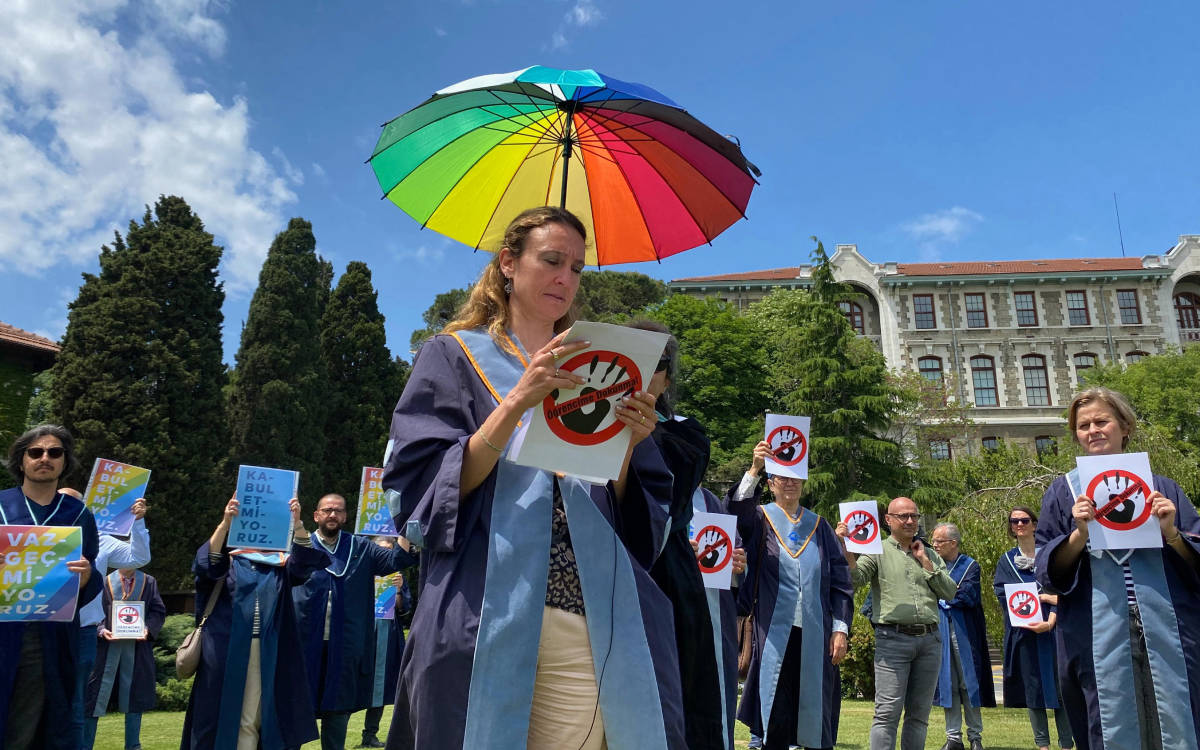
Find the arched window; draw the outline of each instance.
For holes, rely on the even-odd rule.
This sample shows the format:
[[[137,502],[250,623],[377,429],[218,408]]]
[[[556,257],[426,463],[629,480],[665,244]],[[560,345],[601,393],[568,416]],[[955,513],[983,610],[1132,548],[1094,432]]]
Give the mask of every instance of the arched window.
[[[975,405],[978,407],[998,405],[998,396],[994,361],[992,357],[984,355],[977,355],[970,359],[973,386],[975,397]]]
[[[1084,377],[1084,371],[1088,369],[1093,368],[1097,365],[1097,354],[1084,352],[1076,354],[1073,358],[1076,374],[1077,384],[1082,385]]]
[[[1144,358],[1150,356],[1147,352],[1135,350],[1127,353],[1125,356],[1126,362],[1131,364],[1138,362]]]
[[[1027,405],[1034,406],[1050,406],[1047,369],[1045,363],[1045,359],[1042,355],[1030,354],[1024,355],[1021,359],[1026,389]]]
[[[927,379],[939,385],[943,383],[943,368],[941,358],[934,356],[926,356],[918,359],[918,369],[920,374]]]
[[[842,301],[837,303],[838,307],[846,317],[852,328],[858,334],[865,334],[865,327],[863,309],[858,303],[850,301]]]
[[[1181,336],[1186,341],[1200,341],[1200,297],[1190,292],[1182,292],[1174,296],[1174,304]]]

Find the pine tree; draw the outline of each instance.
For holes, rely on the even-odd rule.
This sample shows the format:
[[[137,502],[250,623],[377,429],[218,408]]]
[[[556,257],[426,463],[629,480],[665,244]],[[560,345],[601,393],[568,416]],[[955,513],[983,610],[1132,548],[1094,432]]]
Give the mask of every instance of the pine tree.
[[[328,265],[315,254],[316,241],[309,221],[293,217],[286,229],[275,237],[264,262],[242,334],[228,400],[230,443],[229,459],[232,466],[246,464],[300,471],[301,500],[311,509],[324,491],[324,431],[326,423],[327,380],[320,345],[321,304],[328,294]]]
[[[381,466],[393,409],[403,387],[406,362],[393,360],[387,347],[383,316],[380,312],[370,270],[364,262],[354,261],[349,263],[330,297],[321,321],[321,351],[327,372],[329,387],[325,401],[328,406],[325,433],[325,460],[326,492],[337,492],[347,499],[350,521],[354,520],[362,466]]]
[[[228,489],[220,484],[217,468],[227,449],[221,395],[225,380],[221,341],[223,291],[216,274],[222,251],[182,197],[160,197],[152,214],[148,207],[140,225],[132,221],[124,239],[118,232],[112,245],[101,248],[99,275],[86,274],[79,295],[70,306],[69,322],[50,386],[55,418],[75,433],[83,465],[81,473],[69,480],[81,489],[95,457],[105,457],[152,469],[147,520],[153,538],[151,570],[166,588],[191,588],[190,562],[199,544],[215,523]]]
[[[813,253],[812,291],[776,291],[754,307],[751,314],[770,343],[770,381],[778,412],[811,417],[809,478],[805,491],[814,494],[822,511],[836,510],[836,503],[861,495],[890,498],[908,485],[899,445],[885,436],[897,402],[888,384],[885,358],[869,341],[856,335],[836,303],[854,296],[847,286],[835,281],[824,247],[819,241]]]

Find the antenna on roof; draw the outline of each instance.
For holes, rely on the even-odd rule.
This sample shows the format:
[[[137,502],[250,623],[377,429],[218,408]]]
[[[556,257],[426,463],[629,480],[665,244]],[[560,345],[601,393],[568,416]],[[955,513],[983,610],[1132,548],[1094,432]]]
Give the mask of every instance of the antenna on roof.
[[[1113,193],[1114,206],[1121,249],[1123,259],[1126,255],[1125,248],[1123,241],[1123,233],[1122,233],[1119,215],[1119,210],[1117,200],[1117,193]]]

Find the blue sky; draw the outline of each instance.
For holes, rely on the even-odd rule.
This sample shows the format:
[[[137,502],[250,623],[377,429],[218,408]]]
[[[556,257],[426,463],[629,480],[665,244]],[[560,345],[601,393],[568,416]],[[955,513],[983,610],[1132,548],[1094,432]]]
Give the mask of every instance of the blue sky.
[[[468,77],[534,65],[591,69],[658,88],[719,132],[735,134],[763,174],[743,220],[708,245],[657,263],[629,267],[665,280],[805,263],[815,234],[827,244],[854,243],[874,262],[1120,255],[1112,195],[1117,192],[1128,255],[1163,252],[1182,234],[1200,232],[1200,67],[1192,43],[1200,16],[1197,2],[917,3],[710,2],[667,3],[627,0],[439,0],[395,3],[166,0],[5,0],[0,9],[0,253],[0,320],[55,338],[61,336],[82,272],[95,270],[98,248],[163,193],[183,195],[225,247],[225,358],[232,363],[257,272],[272,238],[295,215],[312,221],[320,251],[340,274],[351,259],[371,266],[394,353],[406,353],[409,335],[437,293],[472,282],[487,257],[419,227],[380,195],[367,160],[383,122],[422,102],[435,90]]]

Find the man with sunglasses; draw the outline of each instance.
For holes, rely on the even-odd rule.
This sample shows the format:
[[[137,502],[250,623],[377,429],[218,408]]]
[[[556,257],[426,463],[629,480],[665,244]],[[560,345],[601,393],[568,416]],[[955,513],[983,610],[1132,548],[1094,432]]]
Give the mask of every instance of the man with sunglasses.
[[[42,748],[49,750],[75,750],[79,745],[75,733],[61,730],[70,717],[78,667],[79,625],[78,610],[73,622],[0,622],[0,745],[7,750]],[[58,491],[60,479],[77,467],[73,437],[65,428],[55,425],[39,425],[19,437],[11,447],[7,466],[20,485],[0,492],[0,525],[79,526],[82,530],[84,559],[69,561],[66,567],[80,576],[79,602],[88,602],[100,592],[101,578],[93,566],[98,550],[98,535],[94,517],[79,499]]]
[[[893,750],[903,712],[904,725],[901,735],[901,750],[920,750],[925,747],[928,720],[942,658],[939,630],[939,599],[951,600],[958,589],[939,555],[930,555],[918,534],[921,517],[915,502],[908,498],[899,497],[891,500],[885,520],[892,534],[883,543],[883,554],[857,556],[845,549],[846,524],[840,522],[834,532],[842,539],[844,555],[850,567],[854,586],[871,585],[876,643],[874,663],[876,684],[875,713],[870,734],[870,750]]]

